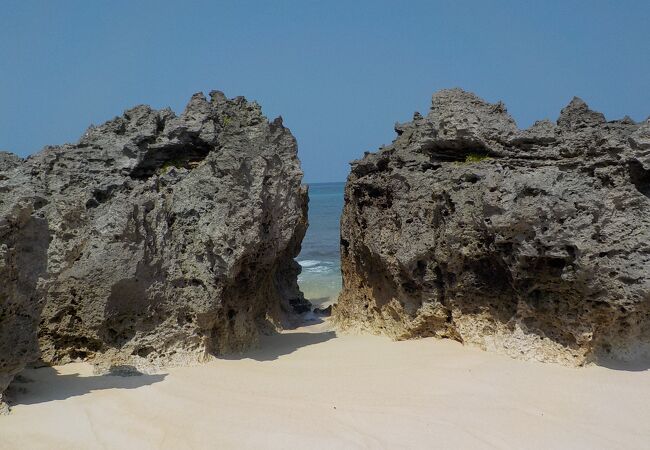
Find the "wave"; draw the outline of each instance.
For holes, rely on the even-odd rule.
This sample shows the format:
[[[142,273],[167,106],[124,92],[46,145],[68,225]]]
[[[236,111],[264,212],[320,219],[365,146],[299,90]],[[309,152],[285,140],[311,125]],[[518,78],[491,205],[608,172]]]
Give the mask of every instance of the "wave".
[[[334,265],[318,265],[320,266],[316,266],[305,268],[304,267],[305,272],[310,273],[328,273],[333,272],[334,267],[332,266]]]
[[[302,274],[326,274],[335,273],[340,270],[337,262],[332,261],[314,260],[305,260],[297,262],[302,266]]]
[[[316,266],[321,264],[322,262],[323,261],[315,260],[305,260],[297,262],[304,268],[306,268]]]

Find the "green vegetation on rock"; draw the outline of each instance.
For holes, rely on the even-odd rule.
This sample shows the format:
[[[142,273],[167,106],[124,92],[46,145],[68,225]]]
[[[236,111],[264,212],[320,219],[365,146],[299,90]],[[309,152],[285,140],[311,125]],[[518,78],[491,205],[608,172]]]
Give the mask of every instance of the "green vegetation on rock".
[[[475,163],[491,159],[489,156],[482,154],[475,153],[471,153],[467,155],[465,159],[465,163]]]

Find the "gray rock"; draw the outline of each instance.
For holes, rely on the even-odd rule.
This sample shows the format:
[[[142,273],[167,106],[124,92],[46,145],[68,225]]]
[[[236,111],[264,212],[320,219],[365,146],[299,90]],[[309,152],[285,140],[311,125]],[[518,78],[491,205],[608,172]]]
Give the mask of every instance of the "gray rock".
[[[82,358],[101,366],[132,366],[138,369],[197,361],[223,353],[240,351],[256,343],[259,332],[286,324],[294,311],[309,306],[296,285],[300,266],[295,262],[307,225],[307,189],[303,186],[295,139],[279,118],[269,123],[258,105],[240,97],[230,100],[215,90],[208,101],[202,94],[195,94],[180,117],[168,109],[157,111],[141,105],[98,127],[90,127],[77,144],[49,147],[25,160],[0,152],[0,311],[0,392],[26,363],[40,357],[46,364],[63,363]]]
[[[318,307],[313,309],[313,313],[317,315],[324,316],[328,317],[331,316],[332,310],[332,306],[331,304],[324,307]]]
[[[502,104],[490,104],[469,93],[456,89],[438,92],[433,96],[432,109],[426,117],[416,114],[413,122],[396,125],[398,136],[391,145],[354,163],[345,188],[345,204],[341,224],[343,289],[333,313],[341,327],[358,327],[402,339],[428,336],[447,337],[520,358],[576,364],[608,358],[633,359],[650,355],[650,121],[638,124],[628,118],[608,123],[602,114],[590,110],[582,100],[575,99],[563,110],[556,124],[542,120],[526,130],[519,130]]]

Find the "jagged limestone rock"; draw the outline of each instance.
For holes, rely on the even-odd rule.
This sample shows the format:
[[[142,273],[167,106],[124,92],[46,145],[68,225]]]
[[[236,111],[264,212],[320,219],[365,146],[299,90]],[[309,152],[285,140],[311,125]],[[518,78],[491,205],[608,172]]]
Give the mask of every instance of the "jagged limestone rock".
[[[343,328],[358,327],[402,339],[430,336],[447,337],[520,358],[578,364],[610,357],[630,359],[648,355],[650,348],[650,121],[638,124],[628,118],[610,122],[576,98],[563,110],[556,124],[544,120],[520,131],[502,104],[490,104],[471,94],[455,88],[435,93],[428,116],[416,115],[411,123],[395,125],[398,135],[393,144],[354,162],[345,189],[345,204],[341,224],[343,288],[334,312],[335,319]]]
[[[242,350],[256,342],[259,330],[279,325],[295,310],[309,309],[296,283],[300,267],[295,261],[307,226],[307,197],[294,138],[279,118],[269,123],[257,105],[239,97],[231,100],[215,90],[208,101],[202,94],[195,94],[180,117],[168,109],[157,111],[141,105],[98,127],[91,127],[77,144],[50,147],[24,160],[7,153],[0,153],[0,377],[0,393],[24,364],[39,357],[48,364],[87,359],[101,366],[129,364],[143,368],[201,360],[207,356]]]

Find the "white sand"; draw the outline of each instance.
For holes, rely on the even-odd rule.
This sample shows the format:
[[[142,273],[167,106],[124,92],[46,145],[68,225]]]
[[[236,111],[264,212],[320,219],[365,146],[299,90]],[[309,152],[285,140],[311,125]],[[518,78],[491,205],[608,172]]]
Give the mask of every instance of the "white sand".
[[[10,416],[0,417],[0,449],[110,448],[257,448],[528,448],[650,448],[650,372],[590,367],[579,369],[519,361],[469,348],[454,342],[428,339],[398,343],[376,336],[334,336],[323,323],[264,339],[262,349],[242,358],[213,362],[202,366],[172,369],[167,376],[111,377],[92,376],[88,364],[74,364],[52,369],[29,370],[24,374],[34,382],[14,384],[26,389]]]

